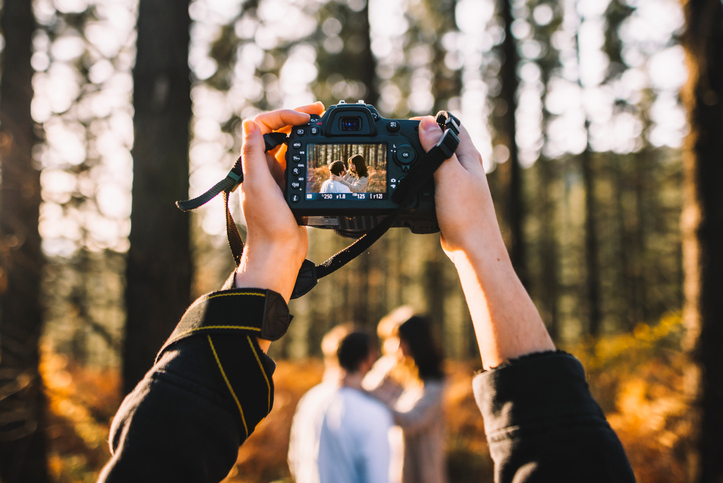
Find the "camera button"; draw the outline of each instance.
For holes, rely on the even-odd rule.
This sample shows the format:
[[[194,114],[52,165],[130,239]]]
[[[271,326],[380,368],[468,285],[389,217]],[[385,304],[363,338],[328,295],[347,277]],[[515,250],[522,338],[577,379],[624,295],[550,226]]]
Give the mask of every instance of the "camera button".
[[[306,133],[305,128],[301,127],[295,129],[297,130],[295,131],[296,135],[300,136],[304,136]]]
[[[301,182],[297,181],[293,181],[291,184],[291,188],[295,190],[300,190],[302,189],[302,185]]]
[[[291,171],[293,176],[297,176],[297,177],[302,175],[302,169],[298,167],[294,167]]]
[[[403,145],[398,148],[396,152],[395,157],[398,162],[403,165],[407,165],[415,161],[416,157],[416,152],[412,146],[408,145]]]
[[[293,203],[297,203],[299,202],[301,198],[299,194],[294,193],[294,194],[291,195],[291,200]]]
[[[302,145],[302,143],[298,141],[297,141],[292,144],[293,149],[301,149]]]
[[[314,126],[313,125],[310,129],[310,134],[314,135],[318,135],[320,133],[320,129],[318,127]]]
[[[392,132],[395,132],[399,130],[400,128],[400,124],[396,121],[390,121],[387,125],[387,129]]]

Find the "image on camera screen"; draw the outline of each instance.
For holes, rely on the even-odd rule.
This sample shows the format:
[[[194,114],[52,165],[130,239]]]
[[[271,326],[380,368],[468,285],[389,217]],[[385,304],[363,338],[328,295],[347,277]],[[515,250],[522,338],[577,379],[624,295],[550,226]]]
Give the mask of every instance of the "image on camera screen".
[[[385,200],[387,196],[387,147],[385,143],[371,143],[369,144],[307,144],[307,165],[306,200]]]

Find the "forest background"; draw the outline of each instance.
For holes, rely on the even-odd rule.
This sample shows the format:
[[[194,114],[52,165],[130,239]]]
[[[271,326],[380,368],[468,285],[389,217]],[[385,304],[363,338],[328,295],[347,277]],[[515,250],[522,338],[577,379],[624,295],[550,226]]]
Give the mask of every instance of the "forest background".
[[[723,203],[716,180],[723,180],[723,3],[719,0],[207,0],[164,2],[122,0],[3,0],[1,14],[0,145],[0,482],[94,481],[107,458],[108,425],[123,396],[149,368],[155,354],[192,298],[219,288],[234,266],[226,242],[223,202],[217,199],[190,215],[177,211],[173,202],[200,194],[226,175],[239,153],[241,121],[265,110],[309,103],[366,100],[387,118],[404,118],[448,109],[462,120],[483,156],[501,225],[516,270],[532,295],[557,345],[583,360],[593,392],[623,442],[639,481],[715,481],[723,473],[721,411],[721,302]],[[269,351],[278,362],[275,410],[242,449],[228,481],[291,481],[285,459],[289,423],[298,397],[321,378],[320,339],[334,324],[353,321],[373,329],[380,317],[400,304],[409,304],[434,319],[447,357],[448,458],[451,481],[493,481],[482,423],[471,393],[471,376],[481,366],[466,305],[454,269],[439,247],[439,235],[415,235],[400,229],[390,231],[366,253],[289,305],[295,318],[288,334]],[[332,232],[311,229],[309,259],[319,262],[350,243]],[[237,197],[231,197],[231,210],[243,221]]]

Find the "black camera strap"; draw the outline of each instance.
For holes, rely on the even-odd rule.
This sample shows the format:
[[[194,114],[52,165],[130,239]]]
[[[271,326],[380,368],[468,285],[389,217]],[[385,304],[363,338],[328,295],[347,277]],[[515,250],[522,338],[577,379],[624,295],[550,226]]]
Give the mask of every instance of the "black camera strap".
[[[432,177],[434,173],[442,163],[453,155],[459,143],[460,122],[456,117],[445,111],[440,111],[435,119],[445,133],[438,143],[412,166],[407,174],[401,181],[391,197],[392,201],[399,205],[398,209],[385,217],[372,229],[350,245],[319,265],[307,259],[301,266],[291,298],[297,298],[309,292],[317,284],[318,280],[334,272],[361,254],[386,233],[396,220],[404,207],[415,200],[417,193]],[[242,161],[240,156],[226,177],[200,196],[190,200],[176,202],[177,207],[183,211],[190,211],[203,205],[219,194],[223,193],[226,216],[226,227],[228,242],[237,267],[240,263],[243,250],[243,241],[228,206],[228,196],[243,182]],[[286,134],[275,132],[264,135],[266,152],[274,149],[285,142],[287,138]]]

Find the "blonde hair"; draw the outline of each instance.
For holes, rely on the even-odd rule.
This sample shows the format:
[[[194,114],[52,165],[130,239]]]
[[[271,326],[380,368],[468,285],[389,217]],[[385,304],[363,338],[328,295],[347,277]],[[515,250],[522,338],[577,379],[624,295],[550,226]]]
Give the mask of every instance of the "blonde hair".
[[[382,318],[377,327],[377,334],[380,339],[386,339],[393,336],[397,336],[398,327],[403,323],[415,315],[415,310],[409,305],[404,305],[396,308]]]

